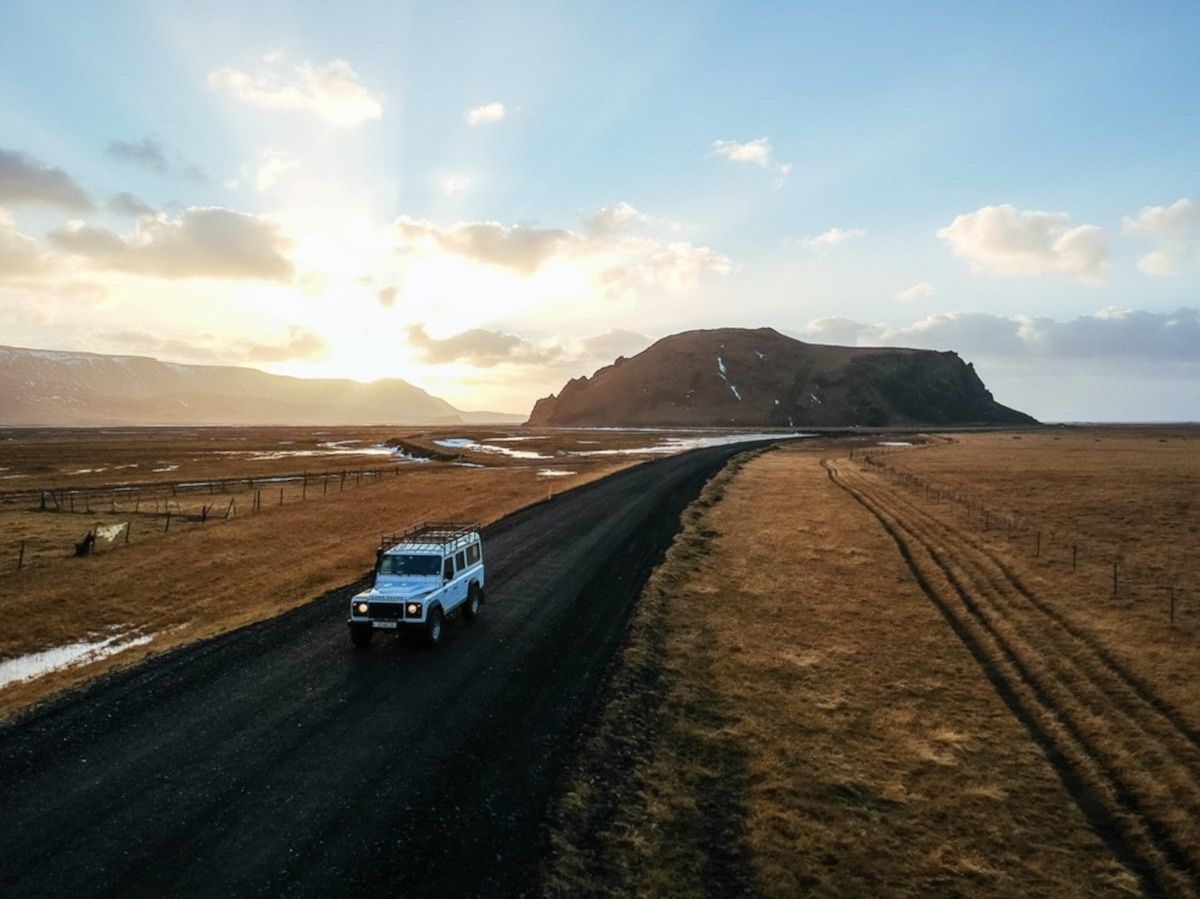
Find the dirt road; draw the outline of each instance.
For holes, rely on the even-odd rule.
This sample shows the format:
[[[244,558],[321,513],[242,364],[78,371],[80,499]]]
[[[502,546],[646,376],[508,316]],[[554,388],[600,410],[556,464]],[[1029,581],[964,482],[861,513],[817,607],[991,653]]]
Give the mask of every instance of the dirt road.
[[[641,585],[677,527],[679,514],[703,483],[744,445],[701,450],[639,466],[511,516],[485,535],[490,600],[476,623],[453,622],[443,646],[433,652],[385,638],[363,654],[351,650],[343,621],[350,586],[274,619],[150,661],[0,729],[0,895],[167,895],[513,895],[532,889],[546,806],[593,701]]]

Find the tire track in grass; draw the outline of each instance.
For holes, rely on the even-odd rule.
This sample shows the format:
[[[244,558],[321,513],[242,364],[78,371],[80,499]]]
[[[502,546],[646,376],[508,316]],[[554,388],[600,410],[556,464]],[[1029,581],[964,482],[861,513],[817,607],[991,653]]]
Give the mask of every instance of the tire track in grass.
[[[1167,765],[1174,785],[1194,797],[1197,785],[1194,745],[1189,733],[1147,699],[1085,641],[1076,639],[1037,602],[1028,601],[1028,588],[1017,584],[991,559],[939,520],[897,501],[884,487],[860,474],[847,474],[829,459],[823,461],[831,480],[867,509],[893,538],[915,578],[980,663],[1001,694],[1046,752],[1073,796],[1120,859],[1137,873],[1150,893],[1191,897],[1200,893],[1194,820],[1173,805],[1157,783]]]

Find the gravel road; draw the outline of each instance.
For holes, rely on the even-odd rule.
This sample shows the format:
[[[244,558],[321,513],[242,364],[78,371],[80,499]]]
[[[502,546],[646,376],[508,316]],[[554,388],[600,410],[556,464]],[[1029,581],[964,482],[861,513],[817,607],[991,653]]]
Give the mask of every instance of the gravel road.
[[[598,693],[639,589],[677,528],[680,513],[704,482],[746,444],[699,450],[637,466],[506,518],[485,532],[489,600],[477,622],[451,621],[444,644],[434,651],[379,635],[366,653],[352,650],[344,623],[346,600],[360,585],[350,585],[271,620],[151,660],[23,717],[0,730],[0,896],[283,896],[382,895],[508,896],[536,891],[536,866],[545,849],[545,814]]]

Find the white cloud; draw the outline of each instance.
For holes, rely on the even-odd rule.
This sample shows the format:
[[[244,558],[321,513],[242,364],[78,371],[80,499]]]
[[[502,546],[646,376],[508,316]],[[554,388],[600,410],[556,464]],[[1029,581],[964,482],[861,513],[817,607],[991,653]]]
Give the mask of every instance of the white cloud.
[[[285,174],[298,168],[300,164],[299,159],[291,152],[268,149],[262,152],[252,174],[252,179],[256,189],[260,193],[268,191],[278,184]]]
[[[601,210],[585,222],[583,234],[571,230],[519,225],[508,226],[495,222],[462,222],[444,228],[429,221],[402,216],[393,224],[404,251],[423,255],[450,254],[525,276],[532,276],[551,264],[569,265],[608,295],[631,295],[644,288],[682,289],[689,287],[705,274],[727,275],[734,267],[729,258],[711,249],[678,240],[665,240],[644,232],[653,220],[625,202]]]
[[[74,181],[72,177],[61,168],[45,166],[21,153],[0,148],[0,203],[9,205],[24,204],[49,206],[61,209],[85,211],[94,209],[95,205],[90,195]]]
[[[334,60],[323,66],[315,66],[307,61],[297,66],[286,67],[275,54],[270,53],[265,74],[254,75],[235,68],[226,67],[210,73],[208,79],[210,86],[221,89],[247,105],[270,110],[299,110],[313,113],[330,125],[337,127],[353,127],[382,116],[382,96],[372,93],[361,84],[350,63],[343,60]]]
[[[856,228],[844,229],[836,227],[832,227],[819,235],[802,238],[801,242],[806,248],[816,251],[826,251],[850,240],[863,237],[867,234],[867,230],[863,228]]]
[[[473,108],[466,113],[466,119],[469,125],[474,126],[499,122],[505,119],[507,114],[505,104],[499,101],[495,101]]]
[[[1183,198],[1168,206],[1148,206],[1143,208],[1136,217],[1124,217],[1123,230],[1129,234],[1148,235],[1157,239],[1159,247],[1141,258],[1136,266],[1146,274],[1163,277],[1177,274],[1180,263],[1200,257],[1200,203],[1190,198]]]
[[[897,294],[896,299],[901,302],[909,303],[928,298],[932,296],[936,293],[936,289],[935,285],[929,282],[920,282],[902,291]]]
[[[1002,316],[985,313],[953,312],[934,314],[908,325],[863,323],[840,317],[817,319],[807,325],[805,337],[848,345],[910,346],[992,358],[1135,360],[1164,365],[1190,362],[1200,373],[1200,310],[1185,307],[1166,314],[1113,307],[1067,321],[1023,315]]]
[[[442,338],[431,337],[422,323],[408,326],[408,344],[420,352],[422,361],[431,364],[462,362],[478,367],[489,368],[499,364],[516,365],[575,365],[587,361],[611,362],[616,356],[639,351],[649,344],[649,339],[634,332],[617,329],[583,338],[560,336],[538,339],[481,328],[470,329]]]
[[[772,150],[769,138],[762,137],[746,142],[740,142],[732,140],[717,140],[712,142],[710,149],[711,154],[735,162],[753,164],[764,168],[770,165]]]
[[[443,175],[439,180],[439,186],[443,194],[447,196],[454,196],[462,193],[469,188],[471,181],[470,177],[463,175],[451,175]]]
[[[188,208],[175,220],[164,215],[144,216],[138,220],[134,234],[124,237],[110,230],[76,221],[49,235],[50,242],[60,250],[87,260],[95,268],[172,278],[198,277],[261,280],[290,280],[294,268],[284,252],[292,245],[275,223],[265,218],[218,207]]]
[[[1088,283],[1102,283],[1106,280],[1109,262],[1108,236],[1104,229],[1093,225],[1071,226],[1069,214],[1018,210],[1008,203],[998,206],[985,206],[973,212],[957,216],[951,224],[937,231],[937,236],[947,241],[956,254],[971,261],[980,270],[1000,276],[1035,275],[1050,272],[1064,272]]]

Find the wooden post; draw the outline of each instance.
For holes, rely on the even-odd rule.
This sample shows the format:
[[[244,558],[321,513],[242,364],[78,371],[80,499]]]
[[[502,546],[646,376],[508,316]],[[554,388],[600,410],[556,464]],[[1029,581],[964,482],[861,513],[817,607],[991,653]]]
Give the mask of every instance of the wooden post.
[[[306,499],[307,489],[308,474],[304,473],[303,477],[302,494],[302,501]]]
[[[22,569],[26,545],[26,541],[22,540],[20,544],[17,569],[18,571]],[[1172,602],[1172,610],[1173,608],[1173,600]],[[1173,611],[1172,613],[1172,621],[1173,619]]]
[[[210,506],[202,504],[201,517],[201,522],[203,526],[206,522]]]
[[[328,473],[323,476],[323,485],[322,496],[327,495],[328,485]]]
[[[1115,597],[1118,591],[1118,560],[1113,560],[1112,579],[1112,595]]]
[[[1072,573],[1075,573],[1077,569],[1077,545],[1073,544],[1072,547]]]
[[[129,544],[132,521],[130,519],[126,524],[124,536],[124,542],[127,546]]]
[[[236,500],[235,498],[231,498],[227,506],[227,509],[225,515],[225,520],[229,519],[235,507]]]
[[[284,501],[284,488],[280,486],[279,493],[279,505],[282,506]]]
[[[167,508],[165,528],[164,533],[169,533],[170,526],[172,513],[169,505]]]

